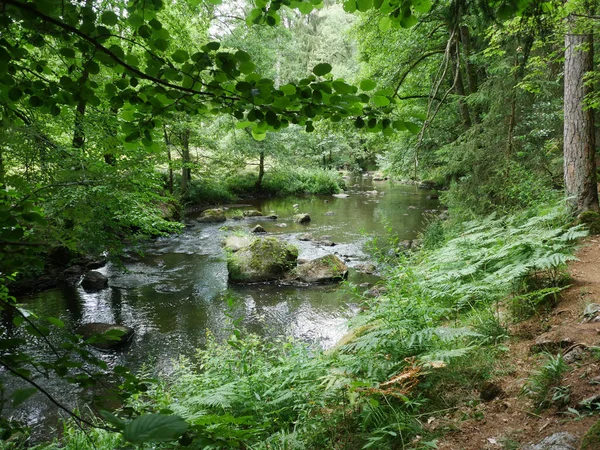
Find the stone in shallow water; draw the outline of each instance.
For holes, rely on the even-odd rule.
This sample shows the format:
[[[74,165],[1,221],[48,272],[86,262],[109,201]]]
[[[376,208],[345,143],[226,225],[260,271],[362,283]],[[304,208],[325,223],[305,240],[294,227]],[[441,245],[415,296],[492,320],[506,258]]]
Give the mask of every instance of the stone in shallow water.
[[[94,322],[83,324],[74,331],[83,337],[92,346],[104,350],[108,350],[120,347],[130,341],[134,333],[133,328],[127,326],[107,323]]]
[[[202,212],[200,218],[198,218],[198,222],[203,223],[210,223],[225,222],[226,220],[225,214],[223,209],[219,208],[213,209],[208,209]]]
[[[261,225],[257,225],[253,227],[251,231],[253,233],[266,233],[266,231]]]
[[[297,223],[303,224],[308,223],[311,221],[309,214],[303,213],[299,214],[296,214],[294,217],[294,221]]]
[[[334,255],[324,255],[326,256],[309,261],[302,265],[297,267],[296,272],[297,277],[302,281],[312,283],[336,281],[341,281],[347,277],[348,269],[344,262]]]
[[[89,271],[84,277],[80,285],[87,291],[98,291],[104,289],[108,287],[108,278],[99,272],[95,271]]]
[[[228,256],[227,263],[230,281],[237,282],[247,283],[279,280],[284,277],[287,272],[296,266],[298,255],[298,249],[293,246],[275,238],[255,238],[249,245]]]
[[[255,210],[246,210],[244,211],[243,212],[243,216],[246,217],[258,217],[263,216],[263,213],[261,211]]]

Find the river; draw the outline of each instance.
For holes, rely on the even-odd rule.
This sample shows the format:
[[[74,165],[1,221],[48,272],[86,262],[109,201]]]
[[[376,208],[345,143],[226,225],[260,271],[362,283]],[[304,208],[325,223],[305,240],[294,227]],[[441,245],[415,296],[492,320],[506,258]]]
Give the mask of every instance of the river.
[[[377,274],[367,276],[353,269],[358,265],[373,262],[364,245],[373,240],[386,241],[391,234],[401,241],[415,239],[423,226],[426,213],[438,208],[438,202],[428,198],[429,192],[413,186],[372,181],[369,177],[349,182],[348,197],[318,196],[255,200],[244,205],[228,205],[227,215],[232,218],[225,223],[203,225],[190,217],[182,234],[156,239],[143,245],[143,255],[126,255],[121,264],[111,263],[98,270],[109,278],[109,288],[99,292],[87,292],[78,286],[65,286],[18,300],[38,315],[59,317],[69,330],[87,322],[105,322],[125,324],[136,329],[132,342],[122,350],[99,354],[110,364],[121,364],[137,367],[149,363],[157,370],[168,370],[174,357],[190,355],[205,342],[207,329],[218,337],[226,336],[234,322],[248,330],[267,337],[290,336],[324,348],[331,347],[347,330],[346,321],[359,311],[356,296],[349,294],[349,285],[287,286],[278,284],[228,285],[225,256],[220,244],[227,233],[248,231],[258,223],[271,235],[298,246],[300,258],[311,259],[330,253],[336,253],[350,268],[349,283],[361,291],[377,280]],[[18,416],[31,422],[39,422],[51,414],[37,395],[24,404]],[[258,209],[265,214],[276,214],[279,219],[252,218],[232,219],[245,209]],[[292,217],[297,212],[310,214],[312,221],[305,225],[295,224]],[[324,238],[334,242],[336,246],[325,246],[317,242]],[[308,233],[315,239],[308,241],[298,239]]]

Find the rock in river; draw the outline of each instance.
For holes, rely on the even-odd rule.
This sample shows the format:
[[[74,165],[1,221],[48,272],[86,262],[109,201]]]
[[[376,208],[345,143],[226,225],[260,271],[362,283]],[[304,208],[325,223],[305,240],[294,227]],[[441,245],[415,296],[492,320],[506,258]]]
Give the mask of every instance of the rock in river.
[[[297,267],[296,272],[297,277],[302,281],[312,283],[336,281],[341,281],[347,277],[348,269],[344,262],[334,255],[325,255],[325,256],[309,261]]]
[[[106,350],[113,349],[123,345],[130,341],[134,333],[133,328],[122,325],[95,322],[91,323],[83,324],[74,331],[83,337],[91,345],[99,349]]]
[[[224,210],[220,208],[214,209],[208,209],[202,212],[200,218],[198,218],[198,222],[203,223],[210,223],[225,222],[226,220]]]
[[[266,233],[266,231],[261,225],[257,224],[251,230],[252,233]]]
[[[294,221],[297,223],[303,224],[308,223],[311,221],[309,214],[303,213],[301,214],[296,214],[294,217]]]
[[[293,246],[270,236],[269,238],[257,238],[251,241],[249,245],[228,256],[227,263],[229,274],[229,280],[233,282],[251,282],[274,281],[283,278],[287,272],[296,266],[298,255],[298,249]]]
[[[98,291],[104,289],[108,287],[108,278],[99,272],[95,271],[91,271],[86,274],[81,282],[81,286],[87,291]]]
[[[244,211],[243,212],[243,216],[246,217],[259,217],[263,216],[263,213],[261,211],[255,210],[246,210]]]

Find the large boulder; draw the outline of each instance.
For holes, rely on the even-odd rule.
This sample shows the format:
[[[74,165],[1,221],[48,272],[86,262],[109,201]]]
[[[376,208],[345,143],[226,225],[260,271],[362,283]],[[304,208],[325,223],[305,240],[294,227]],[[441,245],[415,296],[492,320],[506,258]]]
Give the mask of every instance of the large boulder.
[[[86,274],[81,282],[81,286],[87,291],[98,291],[104,289],[108,287],[108,278],[99,272],[95,271],[91,271]]]
[[[258,282],[279,280],[285,276],[287,272],[296,266],[298,255],[298,249],[293,246],[275,238],[257,238],[251,241],[249,245],[228,256],[227,263],[229,274],[229,280],[233,282]]]
[[[81,335],[89,344],[99,349],[106,350],[114,349],[123,345],[130,341],[134,333],[133,328],[121,325],[95,322],[93,323],[87,323],[82,325],[75,330],[77,334]]]
[[[219,208],[213,209],[208,209],[202,212],[200,218],[198,218],[198,222],[203,223],[212,223],[225,222],[226,220],[225,214],[223,209]]]
[[[227,251],[236,252],[243,248],[249,246],[252,241],[252,237],[245,235],[229,235],[223,242],[224,247]]]
[[[348,272],[348,268],[343,261],[334,255],[327,255],[310,261],[297,267],[296,271],[296,275],[299,280],[310,283],[328,282],[335,281],[343,281],[347,276]]]
[[[296,223],[305,224],[310,222],[311,220],[311,216],[310,218],[309,214],[303,213],[299,214],[297,214],[294,216],[294,220]]]

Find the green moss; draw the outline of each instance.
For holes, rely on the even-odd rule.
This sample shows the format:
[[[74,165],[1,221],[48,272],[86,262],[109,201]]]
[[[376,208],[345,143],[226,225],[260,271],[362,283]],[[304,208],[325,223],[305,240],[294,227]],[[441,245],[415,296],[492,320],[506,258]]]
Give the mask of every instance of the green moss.
[[[274,237],[254,239],[246,248],[228,256],[228,261],[229,276],[230,280],[239,282],[252,281],[266,281],[278,279],[287,271],[294,267],[298,256],[298,252],[297,248],[289,244],[284,243]]]
[[[584,437],[581,445],[580,450],[594,450],[600,448],[600,419],[590,428]]]
[[[591,235],[596,235],[600,234],[600,214],[596,211],[585,211],[579,215],[578,219],[578,223],[586,226],[589,231]]]

